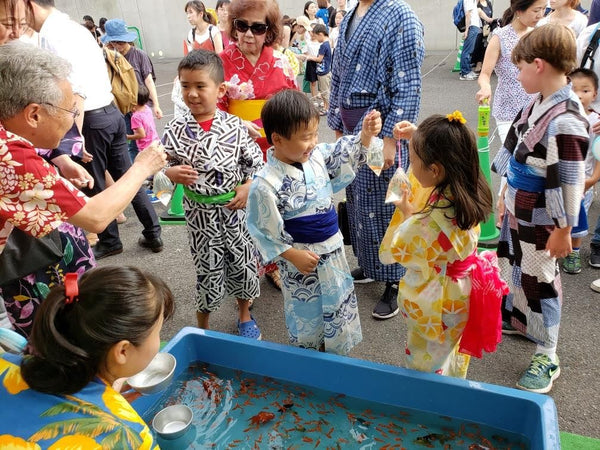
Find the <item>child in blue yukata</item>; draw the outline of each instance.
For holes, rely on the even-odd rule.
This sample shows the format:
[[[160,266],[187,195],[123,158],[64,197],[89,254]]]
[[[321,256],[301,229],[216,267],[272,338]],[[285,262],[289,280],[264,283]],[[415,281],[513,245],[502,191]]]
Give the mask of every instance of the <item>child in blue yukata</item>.
[[[242,337],[261,339],[260,330],[249,311],[250,301],[260,294],[255,250],[246,225],[246,202],[252,176],[263,166],[262,152],[256,142],[249,137],[247,129],[238,117],[217,109],[217,102],[226,92],[223,66],[220,58],[213,51],[195,50],[187,54],[177,67],[183,100],[190,110],[183,116],[173,119],[165,127],[163,140],[170,167],[164,172],[171,180],[184,186],[184,208],[191,251],[197,274],[195,305],[199,328],[208,329],[210,313],[217,310],[227,295],[237,298],[239,310],[238,331]]]
[[[272,146],[267,153],[267,165],[257,173],[252,183],[248,200],[248,227],[257,247],[265,261],[276,261],[283,281],[284,312],[290,343],[297,346],[346,355],[362,338],[356,298],[333,202],[333,193],[341,190],[353,180],[359,167],[366,163],[368,150],[372,137],[377,136],[381,129],[380,112],[372,111],[366,115],[360,135],[342,137],[334,144],[317,144],[319,112],[309,99],[299,91],[285,90],[272,97],[263,108],[261,116],[267,139]]]

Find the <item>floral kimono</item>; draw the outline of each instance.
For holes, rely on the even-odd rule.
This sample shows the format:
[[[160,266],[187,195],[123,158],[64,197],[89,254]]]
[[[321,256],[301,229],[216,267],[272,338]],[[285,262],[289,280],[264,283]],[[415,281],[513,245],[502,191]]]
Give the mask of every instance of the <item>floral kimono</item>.
[[[353,180],[358,167],[366,162],[366,149],[362,147],[358,136],[340,138],[336,144],[319,144],[313,151],[309,160],[303,164],[292,165],[281,162],[273,155],[273,150],[269,150],[267,164],[257,175],[252,184],[248,201],[248,228],[265,262],[275,260],[282,275],[285,317],[290,343],[302,347],[317,349],[323,344],[326,351],[346,355],[362,338],[357,302],[352,279],[343,248],[343,238],[339,230],[333,202],[333,193],[342,189]],[[312,251],[320,256],[316,271],[307,275],[301,274],[292,263],[279,255],[293,247]]]
[[[79,392],[71,395],[51,395],[32,390],[22,378],[20,370],[21,356],[6,353],[0,356],[0,444],[0,448],[13,448],[34,449],[49,448],[53,449],[76,448],[96,449],[105,448],[126,448],[145,449],[158,448],[149,429],[137,413],[121,395],[99,378],[93,380]]]
[[[493,351],[500,340],[500,303],[504,285],[499,278],[497,265],[494,254],[479,258],[476,253],[480,230],[478,226],[462,231],[455,222],[453,207],[443,208],[450,205],[451,192],[447,191],[431,212],[417,213],[405,220],[401,212],[397,209],[388,228],[380,249],[380,259],[384,264],[401,263],[406,269],[406,273],[399,283],[398,304],[408,327],[406,351],[408,367],[418,370],[465,378],[470,360],[470,355],[481,357],[481,350]],[[411,183],[418,210],[423,201],[436,202],[436,197],[426,199],[416,179],[412,176]],[[463,348],[461,341],[468,321],[475,324],[476,332],[470,327],[468,350]],[[488,285],[478,285],[477,298],[473,299],[474,273],[479,274],[477,279],[489,281]],[[483,321],[481,309],[497,311],[488,322]],[[470,318],[475,299],[477,316]]]

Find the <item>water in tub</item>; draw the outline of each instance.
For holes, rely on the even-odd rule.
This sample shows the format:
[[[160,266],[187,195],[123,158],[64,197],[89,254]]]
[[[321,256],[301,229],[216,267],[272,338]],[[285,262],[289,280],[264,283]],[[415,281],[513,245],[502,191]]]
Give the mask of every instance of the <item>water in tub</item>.
[[[159,439],[162,448],[237,448],[284,449],[292,448],[377,449],[381,448],[492,449],[525,449],[530,447],[525,437],[473,423],[467,423],[451,418],[362,400],[305,386],[298,385],[213,365],[194,363],[176,379],[157,405],[146,413],[143,418],[148,424],[161,408],[179,403],[189,406],[194,412],[193,426],[187,434],[177,440],[168,442]]]

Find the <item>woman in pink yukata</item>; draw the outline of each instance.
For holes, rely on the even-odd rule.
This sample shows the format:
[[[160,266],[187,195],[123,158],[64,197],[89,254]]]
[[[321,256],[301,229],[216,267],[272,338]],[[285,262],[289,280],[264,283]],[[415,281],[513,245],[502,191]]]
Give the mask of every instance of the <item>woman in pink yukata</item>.
[[[397,208],[380,248],[380,259],[384,264],[399,263],[408,270],[399,283],[398,305],[408,325],[408,333],[406,350],[408,367],[418,370],[465,378],[471,356],[481,357],[481,350],[494,351],[501,338],[500,304],[506,285],[500,278],[495,254],[487,251],[478,256],[477,245],[480,232],[479,223],[485,220],[492,210],[492,197],[490,189],[479,167],[476,140],[459,111],[446,116],[435,115],[428,118],[418,127],[406,121],[399,122],[394,129],[395,139],[410,139],[409,150],[413,180],[412,197],[421,200],[420,205],[411,204],[409,189],[404,189],[402,200],[396,203]],[[429,195],[423,195],[422,189],[430,189]]]

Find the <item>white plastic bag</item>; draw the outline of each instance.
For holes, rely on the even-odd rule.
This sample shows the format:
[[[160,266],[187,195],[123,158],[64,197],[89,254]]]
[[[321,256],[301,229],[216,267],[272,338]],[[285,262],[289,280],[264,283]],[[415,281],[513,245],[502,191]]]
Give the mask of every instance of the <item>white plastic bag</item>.
[[[164,172],[160,171],[154,175],[153,180],[153,191],[154,195],[158,198],[163,205],[167,206],[171,199],[174,189],[174,185]]]
[[[373,172],[378,176],[380,175],[383,167],[384,162],[383,151],[383,140],[378,138],[373,138],[367,152],[367,163]]]
[[[409,179],[402,167],[398,167],[389,183],[387,192],[386,194],[385,203],[389,203],[398,202],[402,201],[404,195],[404,191],[408,189],[409,195],[410,193],[411,187]]]

